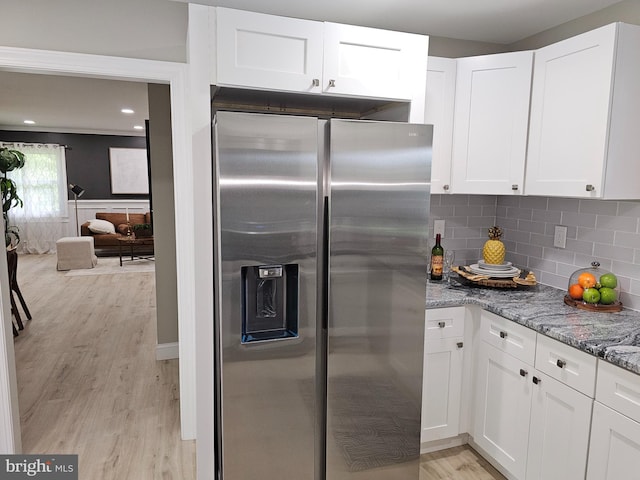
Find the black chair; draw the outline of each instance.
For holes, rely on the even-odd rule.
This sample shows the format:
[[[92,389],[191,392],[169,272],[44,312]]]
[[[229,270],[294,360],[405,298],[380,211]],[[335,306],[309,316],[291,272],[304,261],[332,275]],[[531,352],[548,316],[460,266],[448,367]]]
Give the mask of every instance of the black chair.
[[[24,326],[13,294],[15,292],[19,300],[23,310],[28,320],[32,319],[31,315],[19,287],[17,280],[17,275],[18,255],[16,249],[7,250],[7,257],[8,273],[10,289],[10,301],[12,314],[14,315],[19,330],[23,330]],[[19,335],[15,325],[13,325],[13,330],[14,336]]]

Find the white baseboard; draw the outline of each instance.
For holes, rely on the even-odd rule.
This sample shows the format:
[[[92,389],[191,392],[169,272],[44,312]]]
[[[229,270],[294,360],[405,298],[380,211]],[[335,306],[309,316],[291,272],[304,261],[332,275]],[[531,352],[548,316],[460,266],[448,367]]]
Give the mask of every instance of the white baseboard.
[[[430,453],[462,445],[467,444],[469,439],[469,435],[465,433],[458,436],[440,440],[436,440],[428,442],[421,443],[420,454]]]
[[[160,360],[179,359],[179,342],[172,342],[170,343],[158,344],[156,347],[156,360]]]

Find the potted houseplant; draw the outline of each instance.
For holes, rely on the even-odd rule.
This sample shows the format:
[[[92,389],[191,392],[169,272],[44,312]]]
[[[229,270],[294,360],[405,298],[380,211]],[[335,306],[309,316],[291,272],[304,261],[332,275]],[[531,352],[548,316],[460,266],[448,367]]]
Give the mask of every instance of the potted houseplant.
[[[25,155],[21,152],[4,147],[0,147],[0,172],[2,176],[0,179],[0,191],[2,198],[2,212],[5,225],[5,240],[6,246],[15,245],[20,241],[18,226],[9,225],[8,213],[10,209],[16,206],[22,207],[23,203],[17,192],[17,188],[15,182],[11,179],[7,177],[7,173],[16,169],[22,168],[25,163]]]
[[[133,230],[136,237],[139,238],[145,237],[149,237],[153,236],[152,224],[148,223],[144,223],[142,224],[136,224],[133,226]]]

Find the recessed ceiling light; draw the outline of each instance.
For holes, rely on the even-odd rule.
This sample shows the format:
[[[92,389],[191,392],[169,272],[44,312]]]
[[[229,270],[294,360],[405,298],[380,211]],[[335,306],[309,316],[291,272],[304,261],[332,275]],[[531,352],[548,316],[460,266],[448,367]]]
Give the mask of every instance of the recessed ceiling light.
[[[35,124],[35,121],[31,120],[24,120],[23,123],[26,124],[31,125]]]
[[[135,125],[133,128],[137,130],[143,130],[144,128],[144,127],[139,125]]]
[[[134,110],[129,108],[125,108],[121,109],[121,112],[125,114],[133,114],[134,112]]]

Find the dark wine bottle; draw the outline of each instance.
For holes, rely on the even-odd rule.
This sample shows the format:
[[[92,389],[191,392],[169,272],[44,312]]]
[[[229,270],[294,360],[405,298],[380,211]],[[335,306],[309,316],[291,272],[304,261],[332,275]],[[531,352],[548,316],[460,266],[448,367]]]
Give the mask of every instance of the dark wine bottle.
[[[444,250],[441,244],[441,235],[439,232],[436,236],[436,242],[431,251],[431,261],[430,276],[431,280],[438,281],[443,280],[443,262]]]

